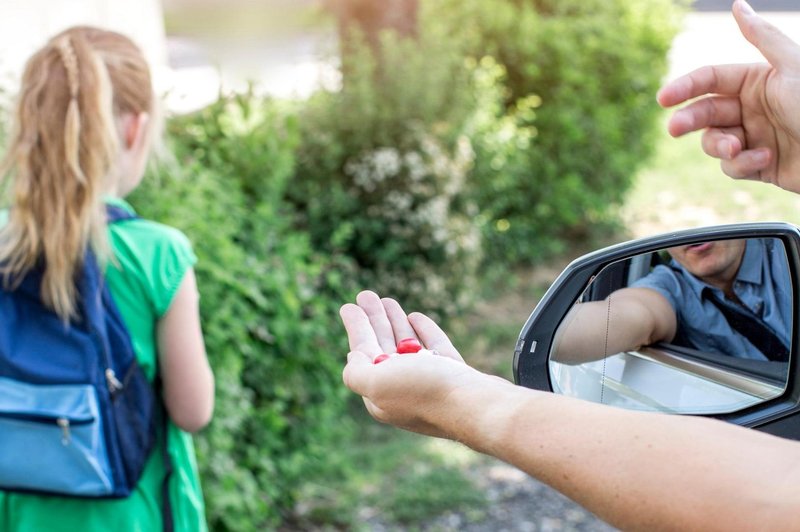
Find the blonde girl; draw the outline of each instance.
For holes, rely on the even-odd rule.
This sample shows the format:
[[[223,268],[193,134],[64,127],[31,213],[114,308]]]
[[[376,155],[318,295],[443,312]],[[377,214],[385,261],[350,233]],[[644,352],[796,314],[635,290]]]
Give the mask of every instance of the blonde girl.
[[[105,203],[134,212],[123,199],[141,180],[154,135],[155,100],[148,66],[140,50],[124,35],[96,28],[75,26],[55,36],[28,60],[22,79],[9,142],[0,172],[8,196],[5,210],[0,211],[0,278],[6,290],[40,260],[46,265],[41,292],[42,301],[66,322],[76,319],[77,293],[74,280],[87,250],[92,248],[105,266],[106,281],[129,331],[138,361],[150,378],[161,377],[163,398],[171,423],[154,451],[133,494],[126,499],[94,500],[0,492],[0,531],[158,530],[171,520],[176,530],[202,530],[206,528],[191,435],[209,422],[213,411],[214,382],[205,351],[198,313],[198,294],[193,268],[196,258],[186,237],[176,229],[139,218],[108,226],[106,222]],[[167,483],[171,508],[167,516],[162,501],[162,485],[168,476],[162,453],[165,438],[173,469]]]

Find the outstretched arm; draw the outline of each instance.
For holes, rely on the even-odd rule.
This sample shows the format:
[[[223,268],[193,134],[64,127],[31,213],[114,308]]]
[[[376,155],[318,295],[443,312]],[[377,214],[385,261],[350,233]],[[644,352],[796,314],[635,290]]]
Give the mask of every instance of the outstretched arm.
[[[569,364],[576,364],[598,359],[624,351],[636,350],[645,345],[650,345],[660,341],[670,341],[674,338],[677,328],[677,321],[674,310],[666,298],[656,291],[648,288],[629,287],[617,290],[608,296],[605,300],[575,304],[559,328],[552,355],[554,361]]]
[[[800,504],[800,444],[710,419],[632,412],[518,387],[506,381],[478,372],[465,364],[440,327],[420,313],[406,315],[397,303],[368,291],[360,293],[356,305],[344,305],[340,311],[352,348],[342,377],[349,388],[363,396],[367,408],[376,419],[416,432],[456,440],[514,465],[566,494],[605,520],[623,529],[790,529],[796,526],[796,511]],[[436,349],[442,356],[426,354],[402,355],[374,365],[371,361],[376,354],[393,350],[397,339],[415,335],[428,349]]]
[[[703,130],[702,147],[708,155],[721,159],[721,168],[730,177],[765,181],[795,192],[800,192],[800,61],[800,47],[776,28],[756,14],[744,0],[735,0],[733,14],[745,38],[759,49],[769,63],[707,66],[667,83],[657,94],[658,101],[664,108],[691,102],[671,116],[667,130],[675,137],[692,131]]]

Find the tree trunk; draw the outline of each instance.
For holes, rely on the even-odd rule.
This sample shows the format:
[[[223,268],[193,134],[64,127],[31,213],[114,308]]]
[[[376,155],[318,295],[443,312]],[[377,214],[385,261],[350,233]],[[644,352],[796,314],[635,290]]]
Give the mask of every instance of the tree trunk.
[[[379,52],[381,31],[389,30],[394,31],[402,36],[415,37],[417,32],[417,21],[419,5],[419,0],[328,0],[329,6],[337,17],[339,26],[339,33],[342,44],[342,53],[347,53],[347,44],[351,37],[354,30],[361,33],[374,52]]]

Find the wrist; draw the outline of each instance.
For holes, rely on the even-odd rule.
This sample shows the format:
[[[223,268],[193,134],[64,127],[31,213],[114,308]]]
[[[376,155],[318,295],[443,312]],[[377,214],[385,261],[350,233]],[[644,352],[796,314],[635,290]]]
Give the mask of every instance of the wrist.
[[[479,374],[481,378],[467,386],[462,386],[449,395],[445,411],[449,413],[446,420],[446,432],[451,439],[458,441],[477,451],[495,456],[502,454],[502,446],[512,428],[518,408],[522,403],[526,392],[532,391],[517,386],[510,382],[501,378],[484,374]]]

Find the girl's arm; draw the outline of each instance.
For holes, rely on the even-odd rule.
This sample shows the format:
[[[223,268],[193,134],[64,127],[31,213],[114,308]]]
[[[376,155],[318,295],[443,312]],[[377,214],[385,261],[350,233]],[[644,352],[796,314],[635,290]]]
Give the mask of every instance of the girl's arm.
[[[163,395],[166,408],[173,422],[182,429],[191,432],[200,430],[211,421],[214,405],[214,378],[207,359],[200,322],[199,309],[199,298],[194,271],[191,267],[186,273],[167,313],[159,320],[157,328],[160,370],[163,387]]]

